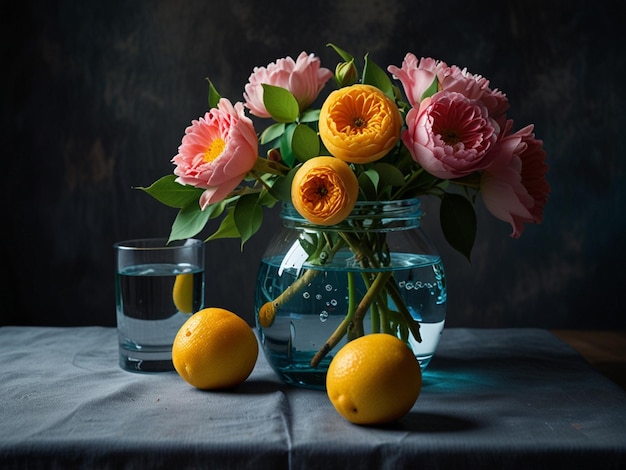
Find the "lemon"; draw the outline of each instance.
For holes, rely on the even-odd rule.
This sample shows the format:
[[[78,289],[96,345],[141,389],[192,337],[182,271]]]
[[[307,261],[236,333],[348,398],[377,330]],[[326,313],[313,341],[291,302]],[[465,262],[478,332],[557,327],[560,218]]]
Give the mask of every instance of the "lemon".
[[[215,389],[232,388],[246,380],[254,368],[258,355],[258,342],[252,328],[240,317],[234,313],[222,308],[210,307],[199,311],[189,317],[179,330],[174,340],[172,350],[172,359],[175,369],[182,378],[191,385],[200,389]]]
[[[193,273],[177,274],[176,277],[172,295],[174,304],[179,312],[186,314],[189,314],[193,312]]]
[[[418,398],[422,385],[422,375],[419,363],[407,344],[394,336],[383,333],[367,335],[354,339],[341,348],[332,360],[327,373],[326,386],[328,396],[336,411],[350,422],[357,424],[382,424],[396,420],[407,414]]]

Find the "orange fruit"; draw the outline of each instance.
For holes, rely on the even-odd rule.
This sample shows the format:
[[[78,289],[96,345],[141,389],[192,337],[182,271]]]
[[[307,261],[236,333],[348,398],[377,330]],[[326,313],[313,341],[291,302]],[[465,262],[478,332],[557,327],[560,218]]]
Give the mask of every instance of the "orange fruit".
[[[211,307],[199,311],[188,318],[177,333],[172,346],[172,358],[175,369],[181,377],[191,385],[200,389],[219,389],[235,387],[247,379],[255,366],[258,355],[258,345],[256,336],[251,327],[240,317],[234,313],[224,309]]]
[[[339,350],[329,365],[326,381],[327,394],[336,411],[350,422],[357,424],[380,424],[390,422],[403,417],[412,407],[420,394],[422,383],[422,375],[419,363],[408,345],[396,337],[385,333],[364,335],[349,342]]]

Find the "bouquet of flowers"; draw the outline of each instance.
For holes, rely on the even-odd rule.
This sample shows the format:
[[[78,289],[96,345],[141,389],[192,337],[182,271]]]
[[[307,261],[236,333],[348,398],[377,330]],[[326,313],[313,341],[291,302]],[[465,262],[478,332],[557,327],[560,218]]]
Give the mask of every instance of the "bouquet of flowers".
[[[526,223],[540,223],[550,188],[545,177],[547,170],[542,142],[535,137],[532,124],[514,132],[512,120],[506,114],[509,104],[505,94],[491,87],[487,79],[445,62],[408,53],[400,67],[391,65],[385,71],[366,55],[361,66],[350,53],[330,44],[340,58],[334,72],[321,66],[319,57],[303,52],[294,61],[290,56],[252,71],[241,101],[234,104],[220,95],[209,80],[209,111],[188,127],[173,161],[174,171],[143,190],[161,202],[179,210],[171,229],[170,240],[194,237],[214,218],[222,221],[206,241],[224,237],[240,237],[242,245],[262,226],[264,208],[280,202],[290,202],[304,219],[321,228],[342,223],[358,201],[397,200],[427,195],[441,198],[440,219],[443,234],[452,247],[469,259],[477,230],[474,205],[479,194],[490,213],[512,226],[511,237],[520,237]],[[302,243],[312,265],[320,264],[320,254],[331,255],[341,246],[348,246],[365,265],[380,267],[385,264],[384,243],[351,239],[342,232],[327,234],[317,243]],[[367,309],[382,291],[396,301],[396,309],[402,314],[402,306],[388,277],[367,280],[368,291],[361,308]],[[259,311],[260,324],[269,326],[281,302],[278,298]],[[333,337],[341,337],[352,327],[355,335],[363,334],[352,312],[346,313],[350,320]],[[313,105],[334,76],[334,86],[317,110]],[[406,327],[419,337],[418,324],[405,312]],[[305,271],[301,284],[306,283],[312,272]],[[323,349],[327,350],[337,342],[331,339]],[[258,119],[256,128],[248,113]]]

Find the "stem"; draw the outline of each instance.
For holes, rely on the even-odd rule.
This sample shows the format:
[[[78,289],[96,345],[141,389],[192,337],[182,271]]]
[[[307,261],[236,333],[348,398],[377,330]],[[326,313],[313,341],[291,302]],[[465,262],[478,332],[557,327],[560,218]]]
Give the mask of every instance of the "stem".
[[[352,320],[352,315],[348,314],[344,318],[340,324],[333,333],[327,340],[310,361],[310,367],[316,368],[324,357],[329,353],[332,349],[345,335]]]
[[[371,304],[376,298],[381,290],[385,285],[392,275],[391,270],[377,273],[376,277],[367,291],[361,300],[355,311],[353,319],[354,330],[356,337],[364,335],[363,328],[363,320]]]
[[[420,331],[420,325],[411,315],[407,308],[395,283],[393,282],[388,282],[387,290],[398,310],[404,319],[413,336],[417,342],[422,342]]]
[[[312,269],[310,268],[305,271],[301,277],[297,279],[290,285],[277,297],[273,300],[264,304],[259,311],[259,323],[261,327],[268,328],[273,324],[276,313],[279,308],[290,300],[294,294],[307,285],[321,272],[319,269]],[[344,244],[339,242],[330,248],[327,263]],[[325,246],[329,247],[328,239]]]
[[[413,173],[409,179],[400,187],[392,197],[391,200],[399,199],[402,194],[411,183],[415,180],[424,172],[424,168],[420,168],[420,169],[414,172]]]
[[[255,181],[261,184],[266,190],[271,191],[271,187],[260,177],[254,171],[250,171],[248,174],[255,179]]]
[[[276,312],[283,304],[288,302],[292,297],[296,293],[305,286],[311,282],[320,271],[313,269],[307,269],[301,277],[297,279],[284,291],[277,297],[273,301],[267,302],[259,309],[259,323],[262,327],[267,328],[273,324]]]
[[[348,282],[348,308],[347,313],[351,318],[354,313],[355,309],[355,300],[356,290],[354,280],[354,273],[350,270],[347,274]]]
[[[269,173],[274,175],[283,176],[287,175],[290,170],[289,167],[279,162],[271,160],[261,157],[257,157],[257,158],[251,172]]]
[[[387,302],[386,294],[383,290],[380,294],[376,302],[372,307],[373,309],[376,305],[380,318],[380,323],[382,327],[382,332],[390,334],[393,334],[393,331],[391,327],[391,316]]]
[[[315,355],[310,362],[311,367],[316,368],[323,358],[336,346],[349,329],[349,333],[351,337],[354,331],[361,325],[360,337],[363,335],[362,326],[363,319],[368,309],[378,294],[381,288],[383,288],[392,274],[391,272],[381,272],[377,274],[375,279],[371,286],[363,297],[352,315],[347,315],[332,335],[328,338],[326,342]]]

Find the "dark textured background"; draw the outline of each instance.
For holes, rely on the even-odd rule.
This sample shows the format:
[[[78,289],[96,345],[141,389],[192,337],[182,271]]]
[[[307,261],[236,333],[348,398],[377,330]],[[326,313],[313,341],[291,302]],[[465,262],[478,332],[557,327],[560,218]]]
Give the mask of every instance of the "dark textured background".
[[[318,53],[327,67],[333,69],[338,57],[325,45],[330,41],[361,57],[368,51],[379,65],[400,64],[406,52],[438,58],[490,78],[493,87],[505,91],[513,105],[510,114],[518,128],[532,122],[547,151],[552,191],[542,226],[529,226],[520,240],[511,240],[509,226],[493,218],[479,205],[479,231],[471,265],[443,244],[435,214],[423,223],[442,253],[449,281],[448,326],[537,326],[555,328],[626,328],[623,294],[626,267],[624,201],[626,192],[624,143],[625,115],[624,16],[607,1],[390,1],[362,0],[254,2],[250,0],[208,1],[68,1],[28,0],[12,4],[11,14],[4,1],[1,14],[2,180],[2,302],[0,324],[81,325],[115,325],[112,244],[119,239],[167,235],[175,213],[131,186],[144,186],[172,170],[171,161],[187,124],[207,111],[207,76],[233,101],[239,100],[252,68],[303,51]],[[207,304],[233,309],[252,323],[252,301],[256,270],[263,248],[279,220],[273,212],[262,230],[240,253],[238,240],[212,241],[207,247]],[[424,202],[436,214],[436,202]]]

